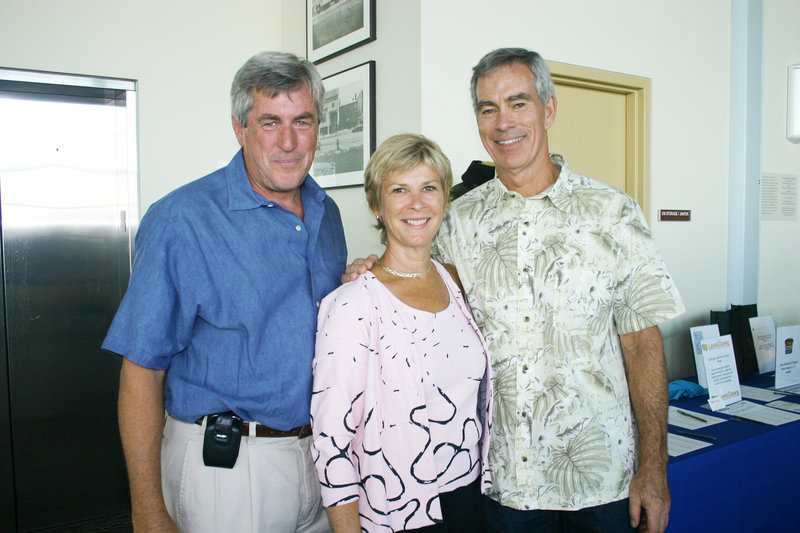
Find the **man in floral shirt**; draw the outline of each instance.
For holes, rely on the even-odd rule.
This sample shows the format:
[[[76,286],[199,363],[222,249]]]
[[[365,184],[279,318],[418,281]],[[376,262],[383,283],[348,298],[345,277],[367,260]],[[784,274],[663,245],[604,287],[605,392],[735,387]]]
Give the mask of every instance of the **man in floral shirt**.
[[[548,152],[547,131],[555,120],[556,104],[551,76],[540,54],[522,49],[498,49],[486,55],[473,70],[472,95],[481,140],[496,165],[496,177],[465,194],[453,204],[435,242],[434,255],[457,268],[477,322],[485,336],[492,360],[495,403],[489,458],[495,484],[484,503],[489,531],[623,531],[641,526],[641,530],[661,532],[667,527],[670,499],[666,473],[667,386],[663,346],[658,324],[683,312],[683,304],[635,201],[620,191],[571,171],[562,157]]]

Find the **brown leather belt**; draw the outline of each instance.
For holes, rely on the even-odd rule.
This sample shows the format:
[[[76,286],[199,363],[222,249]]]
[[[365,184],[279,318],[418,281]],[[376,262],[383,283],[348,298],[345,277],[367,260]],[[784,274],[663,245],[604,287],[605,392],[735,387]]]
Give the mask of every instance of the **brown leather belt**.
[[[311,429],[310,425],[306,425],[293,428],[289,430],[280,430],[256,423],[255,437],[296,437],[300,439],[307,437],[311,435]],[[242,436],[250,436],[250,423],[246,422],[243,422],[242,427]],[[202,426],[204,417],[201,417],[194,423]]]

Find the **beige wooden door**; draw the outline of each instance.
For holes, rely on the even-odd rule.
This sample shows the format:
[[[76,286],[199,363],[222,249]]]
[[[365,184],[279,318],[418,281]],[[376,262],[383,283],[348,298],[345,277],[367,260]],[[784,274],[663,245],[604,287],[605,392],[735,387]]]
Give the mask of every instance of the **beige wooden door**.
[[[649,219],[649,107],[650,79],[553,62],[548,62],[556,86],[557,110],[555,123],[548,132],[550,152],[562,154],[573,171],[604,182],[623,190],[637,200]]]
[[[573,171],[604,182],[625,191],[626,185],[626,95],[597,89],[562,85],[557,85],[557,108],[556,119],[548,134],[550,152],[562,154]]]

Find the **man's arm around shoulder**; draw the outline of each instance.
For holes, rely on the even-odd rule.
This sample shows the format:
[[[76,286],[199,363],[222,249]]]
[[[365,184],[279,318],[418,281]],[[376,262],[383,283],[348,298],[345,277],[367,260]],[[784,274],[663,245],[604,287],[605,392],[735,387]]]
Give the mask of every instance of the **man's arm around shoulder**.
[[[160,459],[164,417],[164,401],[163,390],[165,371],[142,367],[124,358],[120,378],[120,385],[118,409],[120,432],[129,477],[132,509],[132,519],[135,532],[178,532],[177,528],[167,512],[162,492]]]
[[[631,522],[634,527],[643,525],[642,508],[646,509],[646,529],[640,527],[640,531],[660,533],[666,529],[671,501],[667,480],[667,467],[668,457],[666,444],[668,401],[666,369],[661,334],[657,326],[652,326],[640,331],[620,335],[630,396],[639,435],[639,467],[632,480],[629,495]]]
[[[342,283],[353,281],[368,270],[371,270],[378,259],[377,254],[372,254],[366,258],[357,258],[346,267],[346,269],[341,278]]]

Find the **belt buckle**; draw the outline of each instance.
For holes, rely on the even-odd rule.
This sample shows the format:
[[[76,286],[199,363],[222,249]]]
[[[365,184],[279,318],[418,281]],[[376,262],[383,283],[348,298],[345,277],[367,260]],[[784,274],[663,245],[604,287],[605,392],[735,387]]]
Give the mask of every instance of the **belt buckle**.
[[[301,427],[297,437],[299,439],[301,439],[311,435],[311,430],[310,425],[305,425]]]

